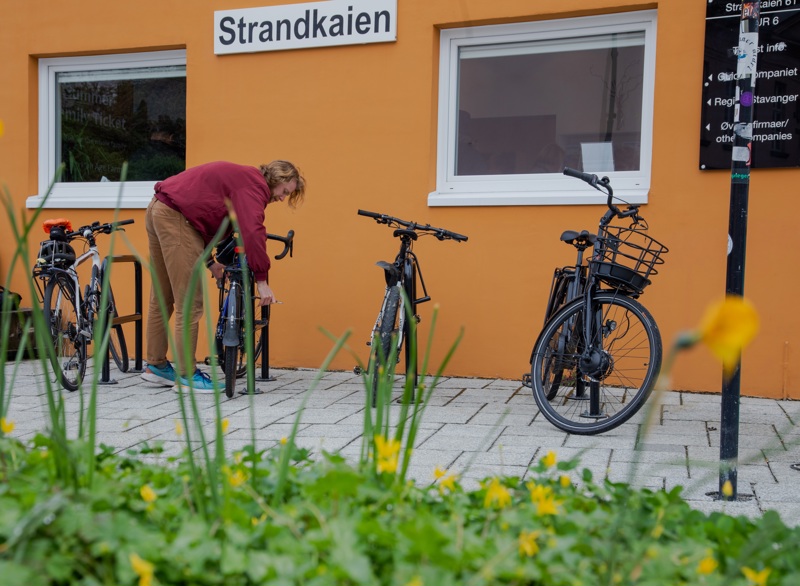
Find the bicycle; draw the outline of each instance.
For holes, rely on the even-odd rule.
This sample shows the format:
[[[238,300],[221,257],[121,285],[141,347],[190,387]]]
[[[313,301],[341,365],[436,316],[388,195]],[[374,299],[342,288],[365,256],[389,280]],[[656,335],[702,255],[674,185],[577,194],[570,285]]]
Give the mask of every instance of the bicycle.
[[[399,363],[401,346],[405,343],[405,360],[406,370],[417,363],[415,352],[417,340],[410,340],[410,325],[407,321],[407,315],[412,316],[416,323],[421,322],[417,310],[417,305],[431,300],[427,292],[417,255],[412,251],[413,244],[420,235],[432,235],[441,241],[446,240],[467,241],[469,237],[441,228],[434,227],[427,224],[423,225],[386,215],[358,209],[358,215],[374,218],[376,222],[394,229],[393,236],[400,239],[399,250],[393,263],[382,261],[375,263],[384,270],[386,285],[383,301],[367,345],[371,348],[366,376],[370,382],[372,402],[373,407],[377,401],[378,379],[376,365],[387,362],[393,355]],[[422,289],[422,296],[417,298],[417,278]],[[361,367],[355,367],[354,374],[362,374]],[[417,370],[413,374],[415,388],[417,383]],[[406,309],[406,299],[410,305]]]
[[[225,277],[218,281],[219,293],[219,317],[215,332],[215,339],[218,361],[225,375],[225,392],[228,399],[233,396],[236,378],[246,375],[247,365],[246,340],[245,275],[246,269],[251,293],[250,300],[254,310],[256,296],[255,283],[253,273],[247,268],[245,255],[239,252],[236,237],[232,235],[218,245],[215,255],[217,262],[225,265]],[[264,344],[264,328],[269,324],[270,307],[262,307],[261,319],[253,319],[252,337],[253,345],[253,365],[261,355]],[[287,255],[293,256],[294,231],[290,229],[286,236],[267,234],[267,239],[279,241],[284,244],[284,250],[273,258],[278,261]],[[256,330],[260,334],[256,343]]]
[[[631,418],[648,399],[660,369],[663,349],[658,326],[649,311],[637,300],[651,282],[669,249],[647,234],[648,226],[637,205],[627,205],[623,211],[615,205],[609,178],[565,168],[563,174],[582,180],[607,195],[607,210],[600,221],[597,236],[586,231],[565,231],[559,239],[577,249],[576,265],[557,268],[554,273],[546,310],[544,326],[532,349],[530,374],[523,375],[523,384],[532,388],[536,404],[546,419],[565,432],[585,435],[601,433],[617,427]],[[611,226],[614,219],[630,219],[630,226]],[[592,251],[588,263],[584,263],[584,251]]]
[[[132,219],[102,224],[96,222],[73,231],[68,219],[46,220],[42,226],[50,239],[41,242],[37,260],[33,272],[43,307],[44,320],[48,325],[53,342],[53,352],[48,351],[58,382],[68,391],[76,391],[84,378],[88,359],[88,346],[98,333],[94,330],[98,323],[105,323],[106,329],[103,335],[109,335],[108,349],[121,372],[128,371],[129,361],[122,325],[113,323],[118,314],[111,284],[104,282],[105,264],[101,259],[95,236],[100,233],[108,234],[134,222]],[[90,281],[82,291],[77,268],[89,259],[92,264]],[[71,243],[82,240],[88,248],[78,256]],[[105,320],[100,319],[105,312]]]

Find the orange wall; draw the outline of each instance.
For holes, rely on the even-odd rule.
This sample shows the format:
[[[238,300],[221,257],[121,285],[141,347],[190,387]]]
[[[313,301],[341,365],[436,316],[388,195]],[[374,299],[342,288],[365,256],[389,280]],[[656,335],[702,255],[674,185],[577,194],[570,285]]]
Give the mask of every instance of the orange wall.
[[[452,375],[517,378],[523,373],[541,321],[553,266],[572,261],[572,251],[557,241],[563,228],[596,228],[601,206],[552,206],[428,208],[426,195],[435,189],[439,28],[567,17],[622,10],[659,9],[652,187],[646,211],[652,234],[671,248],[665,267],[643,299],[660,325],[665,346],[679,333],[697,324],[706,305],[724,294],[730,173],[697,170],[705,4],[694,0],[659,2],[572,0],[545,3],[526,0],[398,0],[398,42],[217,57],[213,52],[213,10],[280,4],[287,0],[140,0],[132,4],[102,1],[0,0],[0,117],[6,125],[0,143],[0,176],[18,211],[37,189],[37,57],[186,47],[187,55],[188,166],[220,158],[253,165],[283,157],[298,162],[308,179],[307,202],[295,212],[277,205],[268,209],[268,231],[297,231],[296,256],[276,263],[270,282],[285,304],[273,310],[271,362],[274,366],[318,367],[332,345],[320,327],[338,335],[351,329],[351,347],[363,358],[384,285],[375,261],[394,257],[395,243],[389,230],[355,214],[362,208],[448,228],[471,237],[465,245],[422,238],[416,246],[433,302],[420,306],[424,348],[434,305],[441,307],[431,358],[436,365],[463,327],[464,338],[447,371]],[[800,179],[798,169],[754,171],[751,184],[745,292],[761,311],[762,330],[743,358],[743,394],[800,398],[800,379],[795,347],[800,343],[800,317],[787,309],[800,281],[790,264],[784,286],[773,287],[786,246],[775,235],[794,235],[798,204],[792,186]],[[719,391],[722,369],[703,348],[680,357],[672,378],[673,389]],[[75,223],[112,219],[112,210],[45,210],[44,216],[69,215]],[[127,231],[137,249],[146,250],[142,209],[121,211],[138,222]],[[351,369],[356,360],[344,353],[332,363],[335,369]],[[0,251],[0,271],[6,275],[11,251]],[[122,306],[133,304],[129,292],[116,285]],[[25,269],[14,272],[14,288],[22,289]],[[34,253],[42,236],[38,230],[29,240]]]

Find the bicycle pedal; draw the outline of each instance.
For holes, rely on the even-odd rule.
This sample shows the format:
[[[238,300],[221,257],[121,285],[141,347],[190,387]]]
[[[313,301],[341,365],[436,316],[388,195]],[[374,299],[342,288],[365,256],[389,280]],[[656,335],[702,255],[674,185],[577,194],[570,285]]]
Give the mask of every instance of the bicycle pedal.
[[[361,375],[363,371],[361,367],[359,366],[355,366],[357,367],[354,367],[353,371],[355,375]]]
[[[528,388],[532,388],[531,375],[530,373],[524,373],[521,378],[522,385]]]

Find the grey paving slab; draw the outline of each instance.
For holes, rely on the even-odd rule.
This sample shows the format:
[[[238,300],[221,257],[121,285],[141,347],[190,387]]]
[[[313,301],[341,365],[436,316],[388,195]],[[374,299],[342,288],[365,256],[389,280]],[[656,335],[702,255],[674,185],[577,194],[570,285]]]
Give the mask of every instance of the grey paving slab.
[[[433,484],[437,467],[459,475],[465,488],[477,488],[482,478],[500,475],[527,476],[531,467],[551,450],[559,460],[578,459],[578,467],[567,474],[578,485],[586,469],[598,480],[607,479],[653,490],[682,487],[684,500],[697,509],[757,517],[768,510],[776,510],[788,524],[800,525],[800,472],[790,466],[800,463],[800,402],[743,397],[740,406],[739,449],[737,468],[739,495],[752,494],[750,501],[731,503],[715,500],[707,494],[719,488],[720,395],[680,392],[654,393],[644,409],[620,427],[597,436],[570,435],[554,427],[540,413],[529,390],[515,380],[444,377],[435,389],[418,430],[408,475],[414,482]],[[97,441],[114,447],[120,453],[136,452],[144,446],[160,446],[161,453],[139,454],[140,458],[169,465],[187,449],[186,426],[193,439],[191,449],[202,458],[197,432],[200,425],[211,449],[215,449],[217,418],[226,419],[225,450],[231,454],[251,443],[254,435],[257,449],[271,448],[290,435],[299,414],[296,442],[314,453],[335,451],[354,463],[360,458],[366,395],[361,377],[348,372],[329,372],[320,377],[311,369],[270,369],[275,381],[256,381],[257,396],[235,395],[233,399],[196,396],[197,422],[190,410],[188,422],[183,422],[179,396],[169,388],[145,384],[136,373],[121,373],[112,366],[111,377],[117,384],[97,386]],[[48,429],[50,417],[47,405],[48,387],[63,407],[69,435],[74,437],[92,392],[89,384],[82,392],[67,393],[54,384],[52,374],[37,361],[24,361],[17,365],[5,365],[4,377],[12,398],[7,417],[16,424],[12,435],[24,440]],[[394,403],[390,408],[390,434],[399,423],[400,408]],[[398,375],[392,393],[393,401],[401,397],[405,380]]]

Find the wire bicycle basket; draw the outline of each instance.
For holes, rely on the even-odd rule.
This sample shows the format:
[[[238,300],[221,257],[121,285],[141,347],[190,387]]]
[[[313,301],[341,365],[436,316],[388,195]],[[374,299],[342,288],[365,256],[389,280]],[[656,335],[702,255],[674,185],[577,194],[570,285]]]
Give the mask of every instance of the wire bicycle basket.
[[[605,226],[600,232],[597,239],[600,243],[599,252],[591,261],[592,271],[600,281],[615,289],[619,289],[640,295],[651,282],[650,278],[658,273],[656,267],[664,263],[663,255],[668,252],[668,248],[641,230],[617,226]]]

